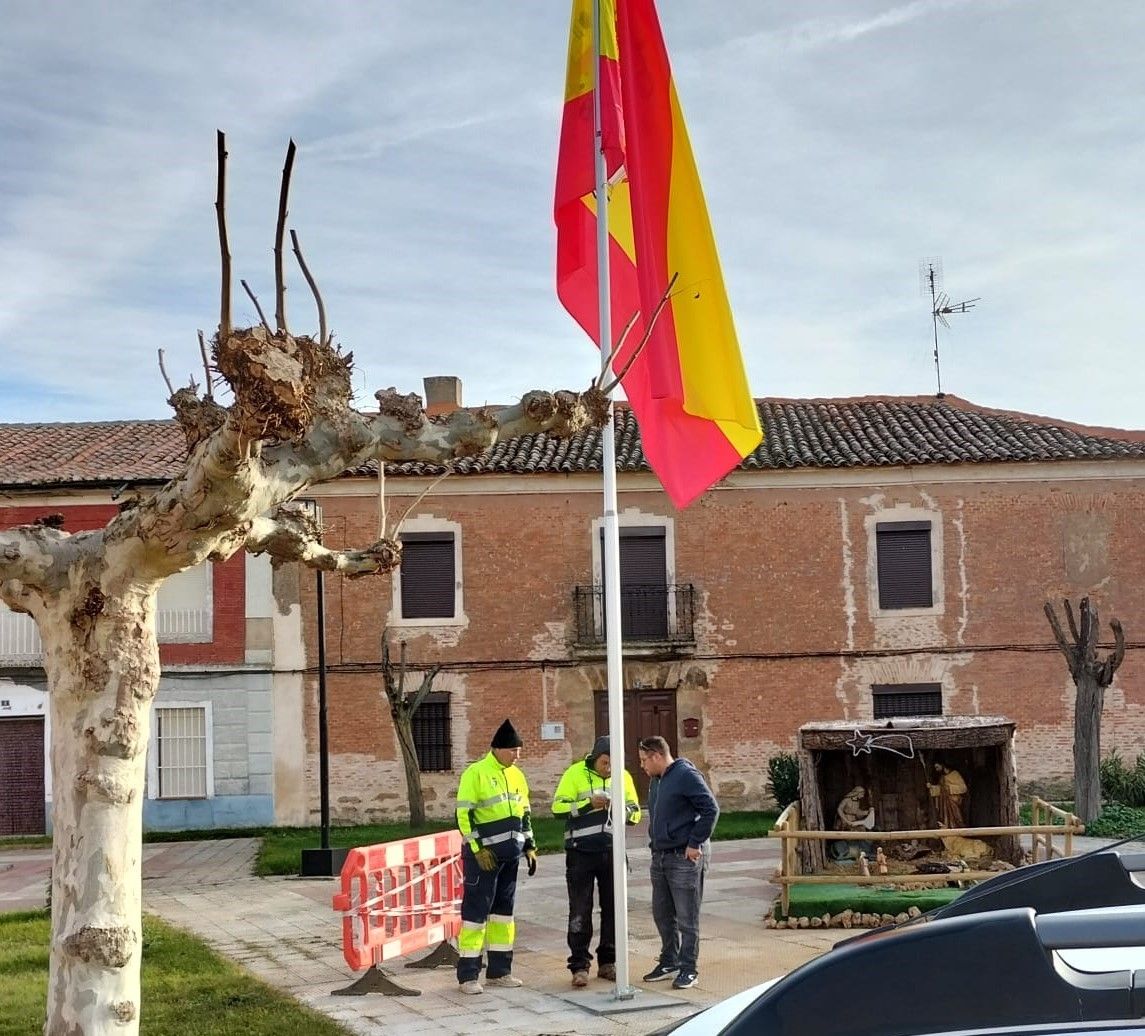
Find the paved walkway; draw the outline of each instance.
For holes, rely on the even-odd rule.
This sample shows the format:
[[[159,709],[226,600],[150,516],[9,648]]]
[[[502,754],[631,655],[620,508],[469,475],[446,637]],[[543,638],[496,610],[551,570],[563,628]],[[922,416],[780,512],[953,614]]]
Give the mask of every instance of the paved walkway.
[[[762,923],[779,889],[769,881],[778,863],[779,840],[763,839],[716,843],[704,900],[699,986],[676,994],[659,983],[642,996],[670,1005],[620,1014],[602,1014],[593,1009],[609,1004],[612,984],[594,980],[587,991],[571,990],[565,963],[566,900],[562,856],[542,856],[535,878],[521,877],[518,899],[518,940],[514,971],[526,984],[519,990],[491,990],[476,998],[459,993],[452,969],[408,970],[399,962],[388,969],[398,983],[422,991],[418,997],[335,997],[330,991],[347,986],[355,977],[342,960],[339,922],[329,903],[337,883],[332,879],[253,878],[256,839],[144,845],[143,884],[145,908],[178,926],[193,932],[261,978],[340,1021],[353,1033],[404,1036],[430,1032],[468,1034],[497,1031],[502,1036],[643,1034],[732,993],[786,971],[818,955],[847,932],[832,930],[767,930]],[[637,830],[630,847],[630,969],[634,984],[655,959],[659,943],[651,919],[647,851]],[[0,912],[43,906],[51,850],[0,850]],[[1106,840],[1078,838],[1074,841],[1078,853],[1105,844]]]
[[[408,970],[399,962],[388,969],[398,983],[421,991],[421,997],[366,996],[349,998],[330,995],[356,978],[341,958],[340,927],[330,905],[334,880],[250,879],[248,863],[257,848],[252,840],[153,847],[166,852],[145,861],[145,908],[197,934],[265,980],[342,1022],[353,1033],[405,1036],[429,1032],[470,1034],[495,1031],[503,1035],[645,1033],[743,988],[782,973],[821,953],[845,933],[821,931],[775,932],[763,928],[763,919],[778,889],[768,881],[778,862],[776,840],[716,843],[704,904],[700,983],[694,990],[676,993],[655,985],[643,996],[671,1005],[621,1014],[600,1014],[582,1005],[607,1006],[612,985],[595,979],[586,992],[572,990],[565,965],[567,905],[562,856],[542,856],[535,878],[521,877],[517,905],[518,933],[514,971],[526,984],[519,990],[489,990],[479,998],[460,994],[452,969]],[[636,979],[654,963],[659,943],[651,920],[646,848],[632,848],[630,888],[630,970]]]

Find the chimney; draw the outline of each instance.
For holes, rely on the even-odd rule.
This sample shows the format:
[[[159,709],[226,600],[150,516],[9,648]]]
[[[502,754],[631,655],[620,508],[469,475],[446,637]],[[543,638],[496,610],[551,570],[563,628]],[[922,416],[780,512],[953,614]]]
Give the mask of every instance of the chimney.
[[[461,383],[459,378],[454,376],[432,376],[423,378],[427,415],[431,417],[452,412],[462,407]]]

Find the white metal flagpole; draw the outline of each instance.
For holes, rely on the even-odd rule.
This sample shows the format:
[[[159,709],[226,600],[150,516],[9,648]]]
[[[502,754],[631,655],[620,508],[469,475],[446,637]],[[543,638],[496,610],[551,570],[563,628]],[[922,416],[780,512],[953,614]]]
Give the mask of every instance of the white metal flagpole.
[[[632,1000],[636,991],[629,982],[627,887],[624,725],[619,542],[614,409],[610,390],[607,421],[602,431],[603,516],[604,526],[602,568],[607,667],[611,772],[612,864],[614,895],[616,955],[616,998]],[[602,367],[606,369],[612,346],[607,207],[607,179],[602,124],[600,79],[601,23],[600,0],[593,0],[593,101],[599,319],[599,339]],[[613,380],[605,370],[601,380],[606,386]]]

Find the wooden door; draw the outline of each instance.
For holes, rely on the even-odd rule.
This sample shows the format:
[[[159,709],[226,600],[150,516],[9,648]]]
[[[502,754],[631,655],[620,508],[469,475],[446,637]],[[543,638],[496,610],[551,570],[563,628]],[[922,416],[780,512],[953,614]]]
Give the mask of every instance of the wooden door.
[[[0,835],[43,835],[46,830],[45,803],[44,721],[41,716],[0,719]]]
[[[625,761],[627,768],[634,778],[641,803],[647,803],[648,779],[639,766],[638,745],[641,738],[658,735],[665,738],[673,754],[677,752],[677,727],[676,696],[674,690],[628,690],[624,694]],[[609,733],[607,692],[598,692],[595,697],[596,737]]]

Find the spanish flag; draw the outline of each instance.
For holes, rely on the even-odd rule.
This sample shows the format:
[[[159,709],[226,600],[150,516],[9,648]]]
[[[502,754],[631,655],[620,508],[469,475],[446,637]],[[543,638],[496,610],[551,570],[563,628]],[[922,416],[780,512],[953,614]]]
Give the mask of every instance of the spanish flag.
[[[603,145],[607,172],[611,324],[616,336],[637,317],[612,365],[617,375],[624,371],[658,309],[647,342],[623,377],[623,386],[640,428],[644,456],[677,507],[684,508],[740,463],[763,441],[758,415],[746,378],[707,211],[653,0],[573,0],[567,77],[556,182],[557,293],[564,307],[600,346],[596,228],[593,98],[594,64],[599,68]],[[601,22],[599,54],[594,51],[592,5],[599,2]]]

